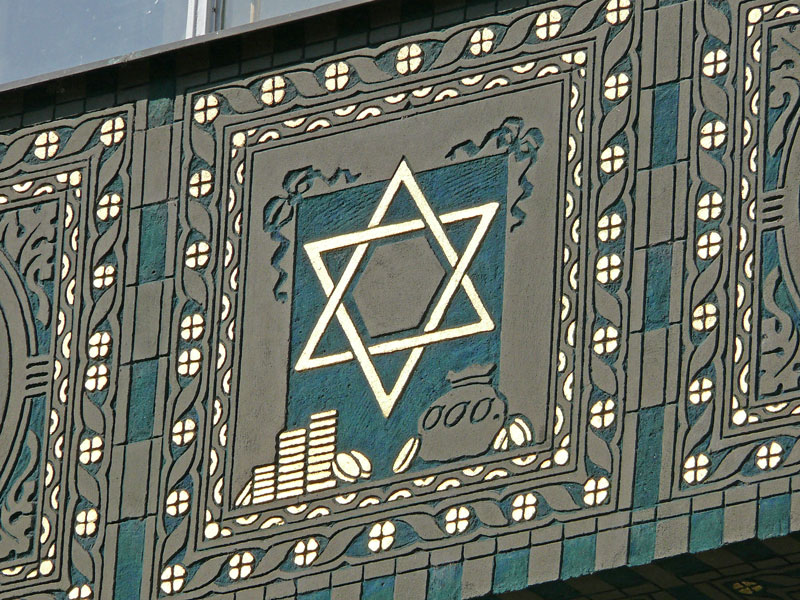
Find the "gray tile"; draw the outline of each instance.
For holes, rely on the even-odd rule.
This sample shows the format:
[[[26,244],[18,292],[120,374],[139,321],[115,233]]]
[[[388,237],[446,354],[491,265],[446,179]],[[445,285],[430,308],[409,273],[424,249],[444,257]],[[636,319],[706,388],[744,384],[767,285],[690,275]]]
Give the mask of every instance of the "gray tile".
[[[492,588],[494,565],[494,557],[487,556],[482,558],[467,560],[464,563],[462,570],[462,593],[464,598],[477,598],[490,593]]]
[[[428,574],[426,570],[421,570],[417,571],[412,571],[398,574],[395,580],[394,600],[425,600],[427,596],[427,592]]]
[[[551,542],[551,543],[535,546],[531,548],[529,563],[528,580],[529,585],[555,580],[559,577],[561,561],[561,542]]]
[[[337,587],[332,588],[331,593],[331,600],[359,600],[361,596],[361,582],[357,582]]]
[[[689,516],[686,515],[658,521],[656,528],[656,540],[654,554],[654,558],[657,559],[684,553],[688,551],[689,541]]]
[[[618,567],[627,563],[628,557],[628,535],[629,531],[626,527],[621,529],[611,529],[598,532],[596,542],[595,570],[599,571]]]
[[[724,516],[723,540],[728,543],[754,538],[756,533],[756,512],[757,504],[754,502],[747,502],[726,507]]]

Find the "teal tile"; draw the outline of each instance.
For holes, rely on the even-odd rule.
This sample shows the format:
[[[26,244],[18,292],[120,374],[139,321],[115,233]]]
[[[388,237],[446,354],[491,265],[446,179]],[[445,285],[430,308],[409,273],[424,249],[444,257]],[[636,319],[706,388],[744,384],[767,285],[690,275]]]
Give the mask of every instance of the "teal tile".
[[[461,600],[461,594],[462,566],[460,562],[439,567],[431,568],[429,572],[427,600]]]
[[[114,587],[114,600],[138,600],[140,596],[144,547],[144,542],[146,526],[145,522],[140,520],[133,520],[120,523],[117,539],[117,554]]]
[[[645,330],[649,331],[669,326],[672,259],[672,244],[662,244],[648,249],[647,254],[646,298],[645,309]]]
[[[674,164],[677,160],[677,142],[679,95],[679,87],[677,83],[661,84],[655,88],[653,107],[652,153],[651,164],[654,168]]]
[[[654,555],[656,532],[656,522],[650,522],[648,523],[643,523],[632,526],[630,530],[629,549],[629,565],[640,565],[652,562]]]
[[[791,498],[790,494],[783,494],[781,495],[760,499],[758,509],[758,518],[757,531],[758,537],[762,539],[780,536],[789,534],[790,528],[790,514]]]
[[[593,569],[595,563],[596,545],[596,535],[592,534],[580,537],[565,539],[563,547],[561,570],[561,578],[566,579],[590,573]]]
[[[690,537],[689,548],[691,552],[700,552],[717,548],[723,545],[723,528],[724,516],[722,508],[710,510],[696,513],[692,515],[690,525]]]
[[[391,576],[367,580],[363,582],[361,600],[394,600],[394,595],[395,579]]]
[[[527,586],[530,551],[526,548],[517,551],[500,553],[495,556],[494,573],[492,591],[498,593],[520,590]]]
[[[327,589],[298,595],[297,600],[330,600],[331,596],[331,590]]]
[[[658,406],[640,410],[639,414],[637,432],[637,447],[634,486],[634,508],[644,508],[653,506],[658,502],[660,479],[660,470],[653,465],[661,465],[662,441],[664,414],[663,407]]]
[[[166,246],[169,212],[167,204],[156,204],[143,207],[141,211],[141,230],[139,248],[138,283],[144,283],[158,280],[164,278],[166,261]]]

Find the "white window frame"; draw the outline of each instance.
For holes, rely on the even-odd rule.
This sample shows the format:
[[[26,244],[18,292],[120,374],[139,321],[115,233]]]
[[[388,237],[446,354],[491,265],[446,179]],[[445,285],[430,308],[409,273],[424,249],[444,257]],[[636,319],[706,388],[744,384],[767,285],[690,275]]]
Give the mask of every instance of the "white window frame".
[[[216,3],[209,0],[187,0],[188,5],[187,10],[187,20],[185,38],[188,39],[209,33],[216,29],[215,19],[211,18]]]

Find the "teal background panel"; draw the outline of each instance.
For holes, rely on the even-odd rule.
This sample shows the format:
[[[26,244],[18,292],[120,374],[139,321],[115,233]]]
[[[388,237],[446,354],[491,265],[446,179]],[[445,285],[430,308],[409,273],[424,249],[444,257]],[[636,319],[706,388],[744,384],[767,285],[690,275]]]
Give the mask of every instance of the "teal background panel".
[[[415,177],[435,213],[441,214],[488,202],[498,202],[500,207],[470,268],[470,275],[487,310],[497,325],[492,332],[436,343],[426,349],[389,420],[383,416],[358,362],[350,361],[334,369],[290,370],[287,406],[287,429],[304,428],[313,414],[337,406],[340,424],[359,423],[358,427],[339,427],[338,444],[365,452],[373,460],[373,479],[393,476],[392,464],[404,443],[418,432],[418,419],[431,404],[452,388],[446,377],[449,371],[458,372],[477,364],[499,364],[508,169],[508,157],[499,155],[417,173]],[[356,223],[368,224],[390,181],[382,181],[305,199],[298,206],[297,237],[301,244],[350,232]],[[292,333],[291,364],[296,365],[327,301],[324,291],[310,262],[299,249],[294,268],[294,291],[292,302]],[[379,243],[372,243],[342,300],[363,340],[373,342],[363,322],[353,294]],[[459,289],[446,312],[441,327],[452,328],[472,324],[478,318],[464,291]],[[401,187],[381,223],[391,224],[419,218],[420,212],[405,186]],[[391,389],[411,350],[373,358],[375,367],[386,389]],[[332,319],[316,350],[318,357],[349,350],[349,343],[337,321]],[[321,256],[332,279],[338,282],[353,253],[352,247]],[[475,230],[474,220],[445,229],[456,251],[463,252]],[[447,264],[444,255],[426,230],[422,233],[442,265]],[[380,337],[382,343],[422,332],[422,324],[417,329]],[[418,459],[412,469],[417,470],[434,465]]]

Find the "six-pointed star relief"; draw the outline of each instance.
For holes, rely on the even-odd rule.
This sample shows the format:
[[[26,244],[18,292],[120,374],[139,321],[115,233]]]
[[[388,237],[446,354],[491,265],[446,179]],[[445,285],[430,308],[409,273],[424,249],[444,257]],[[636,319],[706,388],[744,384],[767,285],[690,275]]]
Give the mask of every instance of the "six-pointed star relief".
[[[365,230],[305,244],[304,248],[321,283],[328,300],[295,367],[297,371],[311,370],[357,360],[376,398],[384,417],[388,418],[412,375],[426,346],[440,342],[469,336],[493,330],[495,326],[467,272],[499,208],[499,203],[493,202],[436,216],[407,163],[404,159],[399,166],[368,225]],[[371,242],[428,230],[453,270],[421,333],[408,337],[366,346],[342,300],[359,268]],[[459,286],[463,289],[479,318],[476,323],[444,329],[440,326]],[[389,391],[385,389],[371,357],[412,350],[395,383]],[[402,186],[406,186],[422,218],[395,224],[380,225]],[[314,357],[315,350],[335,315],[351,347],[351,351]],[[479,218],[475,231],[460,258],[445,232],[443,225]],[[338,283],[334,283],[322,258],[323,253],[355,247]]]

